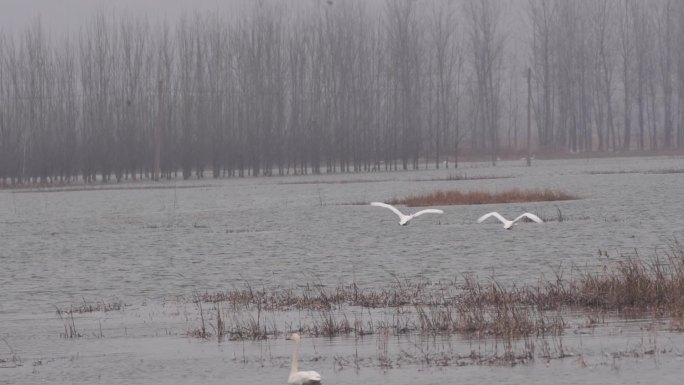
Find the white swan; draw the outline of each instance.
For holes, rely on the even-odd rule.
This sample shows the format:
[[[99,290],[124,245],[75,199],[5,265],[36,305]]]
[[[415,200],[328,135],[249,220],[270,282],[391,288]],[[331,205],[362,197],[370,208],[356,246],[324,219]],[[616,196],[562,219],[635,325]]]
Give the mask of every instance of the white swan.
[[[493,216],[500,220],[504,225],[504,229],[511,229],[514,224],[521,219],[525,217],[530,219],[535,222],[540,223],[544,223],[539,217],[533,214],[529,213],[525,213],[519,216],[512,221],[510,221],[505,218],[497,212],[491,212],[478,218],[477,223],[480,223],[490,217]]]
[[[291,369],[288,380],[288,385],[321,385],[321,375],[315,371],[298,371],[299,350],[300,344],[300,337],[298,333],[293,333],[288,335],[286,339],[293,341],[294,345],[293,349],[292,358]]]
[[[403,226],[408,224],[409,221],[415,217],[428,213],[443,214],[443,211],[438,209],[426,209],[415,213],[411,215],[406,215],[393,206],[391,205],[380,202],[372,202],[371,205],[374,206],[382,207],[386,208],[390,210],[399,216],[400,222],[399,220],[399,225]]]

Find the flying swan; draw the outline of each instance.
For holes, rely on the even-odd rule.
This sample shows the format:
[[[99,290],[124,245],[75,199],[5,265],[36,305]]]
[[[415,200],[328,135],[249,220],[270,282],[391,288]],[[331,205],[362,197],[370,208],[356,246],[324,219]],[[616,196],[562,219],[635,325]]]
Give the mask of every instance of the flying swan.
[[[415,217],[428,213],[443,214],[443,211],[438,209],[426,209],[415,213],[411,215],[406,215],[393,206],[391,205],[380,202],[372,202],[371,205],[374,206],[387,208],[399,216],[400,222],[399,220],[399,225],[403,226],[407,225],[409,221]]]
[[[300,337],[298,333],[293,333],[288,335],[286,339],[293,341],[294,345],[292,356],[291,368],[288,380],[288,385],[321,385],[321,375],[315,371],[298,371],[299,350],[300,344]]]
[[[480,223],[492,216],[493,216],[500,220],[504,225],[504,229],[511,229],[514,224],[521,219],[525,217],[530,219],[535,222],[540,223],[544,223],[539,217],[533,214],[529,213],[525,213],[519,216],[512,221],[510,221],[505,218],[497,212],[490,212],[480,217],[477,221],[477,223]]]

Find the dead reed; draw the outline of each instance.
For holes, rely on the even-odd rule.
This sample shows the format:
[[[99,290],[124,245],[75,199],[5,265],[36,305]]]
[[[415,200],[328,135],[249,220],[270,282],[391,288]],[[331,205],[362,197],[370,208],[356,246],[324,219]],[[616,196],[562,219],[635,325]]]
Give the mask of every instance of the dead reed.
[[[57,307],[57,313],[64,326],[64,333],[60,333],[60,337],[67,339],[71,339],[83,337],[80,333],[78,333],[76,328],[75,323],[74,317],[72,312],[65,313],[66,317],[62,316],[63,312]]]
[[[680,169],[670,168],[672,169],[668,169],[656,170],[647,172],[647,173],[652,174],[677,174],[684,173],[684,169]]]
[[[545,293],[535,300],[549,304],[560,304],[607,310],[671,311],[672,315],[684,309],[684,253],[680,245],[676,244],[677,249],[663,257],[655,257],[646,261],[639,259],[637,255],[629,256],[608,265],[605,272],[599,273],[585,273],[576,280],[565,282],[561,281],[547,284]]]
[[[458,190],[438,191],[423,195],[413,196],[402,199],[394,199],[386,203],[395,205],[399,204],[403,204],[407,206],[433,206],[456,205],[492,204],[499,203],[515,203],[545,201],[555,201],[580,199],[580,197],[559,191],[550,189],[532,189],[528,190],[514,189],[504,191],[495,193],[479,190],[464,192]]]
[[[82,303],[77,304],[68,306],[69,308],[58,309],[57,312],[67,313],[68,314],[73,313],[77,313],[81,314],[83,313],[100,312],[119,311],[125,309],[125,304],[121,300],[117,300],[113,302],[105,302],[104,300],[92,303],[88,303],[82,296]]]
[[[197,293],[193,299],[199,311],[199,326],[187,335],[203,338],[213,335],[206,328],[213,328],[220,339],[224,334],[233,340],[257,340],[280,336],[276,321],[285,311],[299,317],[298,323],[288,328],[308,335],[331,337],[345,335],[363,336],[368,334],[389,333],[393,335],[420,334],[461,334],[478,338],[493,337],[511,340],[539,336],[560,337],[569,326],[564,319],[565,311],[599,314],[607,312],[629,314],[644,312],[659,317],[671,317],[671,330],[684,330],[684,246],[674,241],[667,253],[647,259],[640,258],[638,254],[616,257],[601,271],[582,272],[566,278],[560,268],[553,279],[525,285],[504,285],[492,279],[483,281],[469,275],[457,280],[434,283],[424,279],[417,280],[399,279],[382,288],[362,288],[355,284],[327,287],[321,283],[304,285],[284,290],[255,290],[250,286],[217,293]],[[66,337],[71,338],[78,335],[72,318],[64,318]],[[202,306],[202,302],[214,304],[216,316],[207,318]]]
[[[633,170],[625,170],[613,171],[606,170],[602,171],[588,171],[587,174],[592,175],[605,175],[624,174],[634,174],[641,173],[641,171]]]
[[[9,350],[8,356],[0,355],[0,368],[14,368],[18,366],[22,366],[21,358],[17,355],[12,347],[6,339],[0,336],[0,340],[2,340]]]
[[[213,293],[206,292],[198,295],[201,301],[213,303],[225,302],[230,309],[237,310],[258,307],[265,311],[308,310],[325,311],[346,306],[356,306],[368,308],[392,308],[407,305],[417,301],[421,303],[439,303],[442,299],[434,296],[445,293],[428,291],[429,282],[422,281],[414,282],[407,280],[401,281],[397,280],[383,289],[361,289],[355,284],[328,288],[321,284],[307,284],[295,289],[286,289],[270,291],[262,290],[255,290],[249,285],[245,288]]]

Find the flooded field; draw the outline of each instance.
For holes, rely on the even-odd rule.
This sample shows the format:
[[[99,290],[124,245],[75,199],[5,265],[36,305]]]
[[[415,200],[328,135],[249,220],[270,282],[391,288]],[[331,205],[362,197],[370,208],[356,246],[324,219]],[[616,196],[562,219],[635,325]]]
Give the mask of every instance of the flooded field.
[[[292,345],[284,333],[302,329],[302,369],[321,372],[325,384],[558,383],[614,384],[635,383],[678,383],[684,358],[684,324],[672,315],[566,311],[562,315],[562,331],[511,337],[454,332],[426,333],[416,303],[371,307],[339,304],[331,308],[296,307],[274,309],[230,306],[230,302],[210,301],[205,295],[230,292],[295,293],[331,293],[343,286],[370,292],[420,283],[432,292],[462,286],[467,278],[508,287],[537,284],[542,280],[570,279],[583,272],[601,272],[621,259],[664,257],[675,240],[684,241],[684,172],[684,157],[635,158],[537,161],[528,169],[523,161],[503,162],[495,168],[483,163],[466,163],[458,169],[343,175],[316,175],[244,179],[144,182],[55,191],[0,191],[0,383],[177,384],[287,383]],[[437,207],[446,213],[417,217],[407,226],[398,226],[395,214],[366,204],[448,189],[500,191],[512,188],[553,188],[582,198],[567,201]],[[475,223],[478,216],[495,210],[510,218],[528,210],[549,221],[543,225],[521,224],[507,232],[498,221]],[[347,321],[347,331],[326,333],[330,325]],[[249,338],[235,331],[266,330],[265,335]]]

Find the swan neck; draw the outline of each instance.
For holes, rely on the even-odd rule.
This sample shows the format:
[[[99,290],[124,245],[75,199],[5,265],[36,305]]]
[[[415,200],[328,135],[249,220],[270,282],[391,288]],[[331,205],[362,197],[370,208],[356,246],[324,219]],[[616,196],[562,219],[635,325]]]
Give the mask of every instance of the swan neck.
[[[294,343],[292,357],[291,370],[291,374],[296,372],[298,371],[299,351],[299,347],[300,343],[299,341],[295,341]]]

